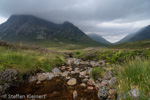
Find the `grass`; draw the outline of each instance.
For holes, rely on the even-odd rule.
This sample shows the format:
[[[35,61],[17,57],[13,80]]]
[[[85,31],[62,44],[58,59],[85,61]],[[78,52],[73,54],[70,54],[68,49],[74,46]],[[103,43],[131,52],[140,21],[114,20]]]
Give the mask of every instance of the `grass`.
[[[124,94],[128,91],[132,89],[137,89],[141,91],[148,97],[150,97],[150,59],[148,59],[136,57],[135,59],[129,60],[124,63],[120,68],[118,75],[118,81],[119,79],[118,83],[119,93]],[[140,100],[146,100],[146,99],[142,97]]]
[[[47,52],[43,52],[32,50],[13,50],[8,48],[2,47],[0,47],[0,66],[3,66],[4,69],[15,69],[19,71],[21,73],[35,72],[35,71],[39,70],[49,72],[47,71],[51,71],[52,67],[59,66],[63,63],[65,62],[65,61],[62,55],[58,54],[59,53]]]
[[[104,74],[104,69],[101,67],[95,67],[97,68],[93,68],[90,74],[90,77],[95,80],[99,79],[97,78],[102,78]]]
[[[150,48],[150,40],[148,39],[146,40],[145,40],[134,42],[123,43],[115,45],[109,46],[109,48],[114,48],[117,49],[115,48],[120,49],[124,49],[122,48],[131,49],[141,49]]]
[[[137,57],[135,56],[143,57],[147,58],[150,57],[150,50],[148,49],[141,50],[139,49],[132,50],[128,49],[107,49],[101,48],[103,49],[88,50],[76,51],[74,54],[76,58],[79,58],[85,60],[92,60],[97,61],[102,60],[106,60],[107,63],[112,64],[124,62],[127,59]]]

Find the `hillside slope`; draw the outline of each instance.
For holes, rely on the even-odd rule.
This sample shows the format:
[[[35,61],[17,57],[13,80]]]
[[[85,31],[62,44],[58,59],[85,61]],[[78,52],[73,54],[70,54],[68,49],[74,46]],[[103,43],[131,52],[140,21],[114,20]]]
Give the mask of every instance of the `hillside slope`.
[[[86,34],[94,40],[101,43],[108,44],[112,44],[109,42],[101,36],[97,34],[93,33],[89,34]]]
[[[90,38],[83,32],[77,27],[73,25],[73,24],[69,22],[65,22],[62,24],[56,24],[52,22],[42,19],[36,17],[31,15],[12,15],[6,22],[0,25],[0,39],[9,42],[19,42],[34,43],[34,42],[36,43],[40,41],[40,44],[42,44],[42,41],[46,41],[49,44],[53,42],[61,44],[62,43],[72,44],[89,45],[104,45],[95,41]]]
[[[126,37],[122,39],[118,42],[116,44],[130,42],[134,42],[143,40],[150,39],[150,25],[149,25],[145,27],[135,33],[127,35]]]

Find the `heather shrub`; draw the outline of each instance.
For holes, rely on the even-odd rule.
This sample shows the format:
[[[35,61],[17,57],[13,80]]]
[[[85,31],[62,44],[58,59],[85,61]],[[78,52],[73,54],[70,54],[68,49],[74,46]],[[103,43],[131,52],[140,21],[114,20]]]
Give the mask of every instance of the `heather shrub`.
[[[5,88],[9,88],[10,86],[14,86],[21,82],[22,81],[22,77],[21,76],[16,70],[12,69],[7,69],[0,71],[0,85],[4,85]]]

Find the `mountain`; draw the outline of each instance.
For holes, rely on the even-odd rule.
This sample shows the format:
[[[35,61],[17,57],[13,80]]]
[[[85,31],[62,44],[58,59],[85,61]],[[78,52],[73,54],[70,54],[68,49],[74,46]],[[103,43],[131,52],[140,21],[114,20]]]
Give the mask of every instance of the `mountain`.
[[[86,34],[94,40],[101,43],[108,44],[112,44],[106,40],[101,36],[97,34],[93,33],[89,33],[91,34]]]
[[[133,42],[122,43],[120,44],[108,46],[111,48],[120,49],[150,49],[150,39],[145,39],[147,40],[144,40]]]
[[[42,41],[40,42],[45,41],[49,44],[52,42],[77,44],[94,45],[103,45],[99,43],[95,41],[94,41],[90,38],[83,32],[77,27],[72,24],[73,23],[67,22],[67,21],[62,24],[56,24],[52,22],[30,15],[12,15],[6,22],[0,25],[0,40],[3,40],[9,42],[28,42],[32,43]]]
[[[150,39],[150,25],[149,25],[145,27],[135,33],[127,35],[127,36],[122,39],[118,42],[116,44],[130,42],[134,42],[143,40]]]

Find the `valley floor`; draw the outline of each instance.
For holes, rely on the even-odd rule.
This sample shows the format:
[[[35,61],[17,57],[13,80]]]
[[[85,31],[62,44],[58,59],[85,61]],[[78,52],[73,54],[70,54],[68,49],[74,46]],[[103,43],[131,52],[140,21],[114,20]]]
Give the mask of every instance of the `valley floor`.
[[[5,100],[10,98],[16,100],[21,96],[23,96],[22,99],[27,100],[41,98],[41,100],[107,100],[146,100],[150,98],[150,73],[149,75],[150,69],[150,50],[148,49],[118,49],[96,48],[92,48],[77,50],[64,50],[60,51],[49,49],[42,48],[38,47],[32,47],[21,45],[17,45],[9,44],[4,42],[0,44],[0,98]],[[14,94],[21,94],[19,96]]]

